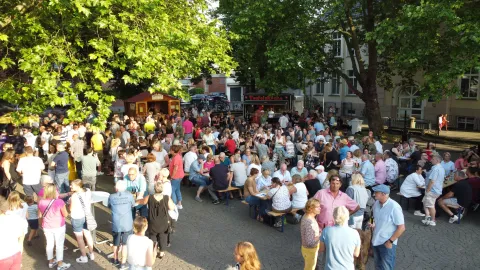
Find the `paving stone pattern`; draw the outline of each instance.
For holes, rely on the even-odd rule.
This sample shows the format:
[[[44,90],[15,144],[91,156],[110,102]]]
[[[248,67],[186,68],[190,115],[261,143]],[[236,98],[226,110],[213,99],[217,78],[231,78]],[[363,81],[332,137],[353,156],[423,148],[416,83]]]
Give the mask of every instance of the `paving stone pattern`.
[[[286,224],[284,233],[280,233],[273,228],[260,223],[248,217],[248,206],[243,204],[237,199],[230,201],[230,205],[212,205],[206,193],[202,194],[203,204],[193,200],[196,188],[182,187],[185,208],[180,211],[180,218],[177,224],[171,247],[167,249],[166,257],[156,261],[154,269],[224,269],[230,264],[234,263],[233,253],[235,244],[239,241],[250,241],[255,245],[264,269],[303,269],[303,261],[300,250],[300,236],[299,225]],[[449,224],[445,214],[438,219],[436,227],[426,227],[420,222],[421,218],[414,216],[412,207],[408,212],[404,211],[407,230],[401,238],[397,250],[397,269],[480,269],[480,256],[478,256],[478,246],[480,242],[480,211],[468,214],[461,224]],[[72,252],[76,244],[69,220],[67,220],[67,236],[66,243],[68,250],[64,252],[65,261],[73,264],[71,269],[115,269],[102,254],[97,254],[94,262],[79,264],[74,261],[80,254]],[[25,246],[22,269],[48,269],[43,236],[31,247]],[[110,238],[110,213],[105,207],[100,206],[95,209],[100,233]],[[97,189],[113,192],[113,180],[108,177],[100,177]],[[111,252],[109,245],[99,245],[100,249],[105,252]],[[369,258],[367,269],[374,269],[373,258]],[[318,269],[323,269],[322,256],[319,256]]]

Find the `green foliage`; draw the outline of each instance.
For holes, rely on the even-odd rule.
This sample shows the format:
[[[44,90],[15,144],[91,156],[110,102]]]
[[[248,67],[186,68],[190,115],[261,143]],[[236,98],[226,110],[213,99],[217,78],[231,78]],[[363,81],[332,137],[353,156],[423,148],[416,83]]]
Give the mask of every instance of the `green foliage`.
[[[473,67],[478,66],[480,62],[480,20],[478,16],[480,9],[479,1],[441,0],[423,1],[417,4],[410,4],[404,5],[398,15],[393,19],[384,21],[378,27],[371,37],[377,41],[379,52],[388,55],[388,65],[400,75],[408,80],[410,84],[414,81],[413,73],[421,72],[423,79],[420,83],[422,96],[432,98],[437,101],[446,96],[458,93],[458,88],[455,82],[466,71]]]
[[[190,95],[200,94],[204,94],[205,92],[206,91],[202,88],[193,88],[189,90]]]
[[[110,112],[108,108],[114,97],[104,89],[119,82],[124,85],[144,85],[148,81],[148,90],[174,94],[178,96],[185,96],[187,91],[183,90],[177,80],[194,74],[199,74],[205,69],[212,70],[211,63],[215,63],[217,69],[227,73],[234,67],[234,62],[228,54],[231,49],[224,30],[219,26],[219,22],[205,17],[207,7],[205,0],[181,0],[173,1],[151,0],[53,0],[49,1],[33,0],[26,1],[13,0],[1,2],[0,13],[0,98],[19,106],[25,114],[42,112],[46,107],[71,104],[66,120],[82,120],[92,112],[98,114],[98,125],[103,126]]]

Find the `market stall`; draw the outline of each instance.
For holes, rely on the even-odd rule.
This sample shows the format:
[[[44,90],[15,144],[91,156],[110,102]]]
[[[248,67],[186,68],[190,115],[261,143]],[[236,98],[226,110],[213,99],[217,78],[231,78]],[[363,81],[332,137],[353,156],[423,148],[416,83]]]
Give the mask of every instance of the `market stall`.
[[[293,94],[282,93],[278,95],[272,96],[265,94],[244,94],[243,111],[243,115],[245,119],[250,119],[253,115],[253,114],[259,110],[264,110],[265,113],[272,111],[276,114],[272,117],[278,119],[283,112],[291,112],[294,108],[294,102],[295,98]]]
[[[125,101],[125,111],[126,115],[131,116],[147,116],[149,111],[156,113],[170,114],[174,111],[180,111],[180,100],[174,97],[169,95],[156,93],[152,94],[148,92],[143,92],[126,100]]]

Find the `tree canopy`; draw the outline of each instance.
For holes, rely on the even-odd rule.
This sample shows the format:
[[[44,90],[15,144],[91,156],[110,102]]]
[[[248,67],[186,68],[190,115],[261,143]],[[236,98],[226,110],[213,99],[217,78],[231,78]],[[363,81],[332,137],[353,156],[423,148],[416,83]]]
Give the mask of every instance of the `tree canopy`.
[[[401,83],[413,83],[415,74],[420,72],[424,79],[420,89],[423,96],[439,100],[446,94],[456,93],[452,82],[462,75],[464,71],[478,61],[479,19],[475,12],[467,12],[473,10],[478,10],[478,1],[444,0],[419,1],[415,0],[389,0],[385,1],[365,0],[328,0],[320,1],[298,0],[270,1],[266,0],[221,0],[218,12],[230,34],[234,58],[239,64],[238,71],[240,80],[257,88],[264,88],[268,91],[278,92],[288,87],[297,87],[303,78],[313,80],[342,77],[349,90],[365,102],[367,119],[370,126],[375,132],[380,132],[383,128],[378,101],[377,86],[383,86],[387,91],[393,89],[394,83],[392,78],[398,74],[402,77]],[[343,57],[338,57],[339,46],[335,41],[340,35],[347,47],[347,57],[352,64],[353,73],[345,70]],[[358,85],[353,85],[353,76]]]
[[[71,105],[65,121],[79,121],[94,112],[97,116],[96,125],[103,126],[110,112],[108,107],[115,98],[104,89],[119,82],[125,85],[149,84],[149,91],[167,92],[179,96],[186,94],[178,82],[179,79],[198,74],[205,70],[214,71],[229,72],[235,65],[229,54],[231,47],[219,22],[206,17],[207,6],[205,0],[181,0],[177,1],[147,0],[11,0],[0,2],[0,98],[20,107],[20,114],[39,113],[48,107]]]

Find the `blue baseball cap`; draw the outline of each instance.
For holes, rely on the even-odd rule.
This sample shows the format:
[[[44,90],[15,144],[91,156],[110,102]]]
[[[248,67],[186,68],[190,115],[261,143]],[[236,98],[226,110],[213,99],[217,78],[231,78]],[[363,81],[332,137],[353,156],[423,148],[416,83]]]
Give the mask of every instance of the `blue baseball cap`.
[[[379,185],[372,187],[373,191],[377,192],[381,192],[386,194],[390,194],[390,187],[386,185],[382,184],[380,185]]]

